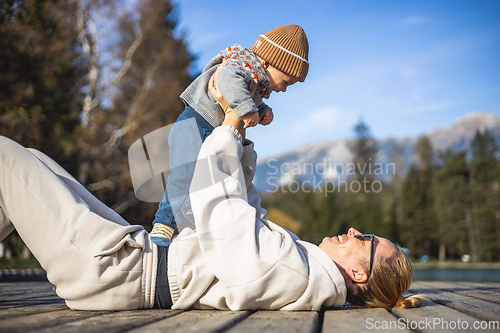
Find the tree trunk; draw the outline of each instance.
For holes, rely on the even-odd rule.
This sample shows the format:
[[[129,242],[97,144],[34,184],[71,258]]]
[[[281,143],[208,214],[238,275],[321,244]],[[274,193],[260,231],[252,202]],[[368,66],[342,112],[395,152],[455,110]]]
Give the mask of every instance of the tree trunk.
[[[465,218],[467,227],[468,228],[469,244],[471,251],[471,257],[472,261],[478,261],[478,251],[476,242],[475,238],[475,234],[473,226],[471,213],[469,209],[467,209]]]
[[[442,239],[440,239],[439,248],[439,260],[442,261],[446,260],[446,245],[444,240]]]

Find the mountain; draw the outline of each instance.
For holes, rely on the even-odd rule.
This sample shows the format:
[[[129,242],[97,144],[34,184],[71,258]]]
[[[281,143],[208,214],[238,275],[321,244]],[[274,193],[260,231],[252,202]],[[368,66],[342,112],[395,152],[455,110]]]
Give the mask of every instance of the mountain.
[[[269,157],[259,161],[254,182],[258,190],[262,193],[270,193],[274,192],[284,185],[291,185],[290,190],[298,190],[300,185],[297,178],[309,185],[319,187],[321,183],[342,181],[358,169],[351,163],[352,157],[349,147],[351,140],[343,139],[334,141],[301,146],[276,156]],[[444,150],[448,148],[454,151],[470,150],[470,144],[477,130],[481,132],[487,129],[500,143],[500,117],[490,112],[472,112],[455,121],[450,125],[427,133],[433,145],[435,151]],[[376,158],[368,167],[370,172],[379,178],[389,180],[394,173],[405,174],[414,157],[414,149],[417,137],[404,137],[402,138],[388,138],[377,141],[379,151]],[[401,163],[397,164],[393,162],[395,146],[401,157]]]
[[[486,129],[498,139],[500,136],[500,118],[494,114],[489,112],[471,112],[450,125],[440,129],[435,130],[429,133],[429,136],[436,150],[440,150],[448,148],[448,147],[455,151],[467,149],[468,151],[471,142],[477,130],[482,132]]]

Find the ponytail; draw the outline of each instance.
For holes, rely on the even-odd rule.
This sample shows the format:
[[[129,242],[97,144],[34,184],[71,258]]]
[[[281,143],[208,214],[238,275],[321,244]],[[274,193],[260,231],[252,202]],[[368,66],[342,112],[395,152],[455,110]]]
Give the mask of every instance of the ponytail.
[[[394,306],[394,307],[403,309],[420,307],[421,303],[421,299],[422,297],[418,295],[413,295],[405,297],[400,297],[400,298]]]
[[[380,260],[378,264],[374,265],[372,273],[365,286],[358,288],[357,293],[348,294],[348,302],[352,304],[367,307],[381,307],[389,310],[394,307],[401,308],[408,308],[419,307],[421,304],[421,296],[413,295],[404,298],[402,294],[408,290],[411,284],[413,275],[411,263],[408,257],[399,245],[396,244],[396,257],[389,260]]]

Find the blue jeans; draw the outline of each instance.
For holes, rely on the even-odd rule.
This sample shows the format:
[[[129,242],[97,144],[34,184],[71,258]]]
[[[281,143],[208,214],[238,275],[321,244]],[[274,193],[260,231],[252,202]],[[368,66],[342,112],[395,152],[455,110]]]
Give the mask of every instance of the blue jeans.
[[[160,223],[175,229],[183,222],[194,224],[194,220],[190,211],[191,207],[189,195],[189,189],[194,171],[196,161],[203,142],[211,133],[215,128],[189,105],[178,118],[170,131],[168,142],[169,154],[169,160],[171,172],[169,176],[164,196],[155,215],[154,223]],[[151,237],[152,241],[159,246],[167,246],[172,242],[167,238]],[[192,126],[194,118],[196,126]]]

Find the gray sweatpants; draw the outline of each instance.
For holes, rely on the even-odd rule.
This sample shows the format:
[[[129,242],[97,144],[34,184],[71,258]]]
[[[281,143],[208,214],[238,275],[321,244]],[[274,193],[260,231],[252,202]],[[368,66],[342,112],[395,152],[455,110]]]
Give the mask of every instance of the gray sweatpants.
[[[124,309],[151,308],[154,304],[154,300],[157,264],[157,249],[142,226],[131,225],[92,195],[57,163],[39,151],[24,148],[10,139],[0,136],[0,241],[4,238],[15,228],[25,243],[46,271],[49,281],[56,286],[56,292],[70,308],[86,310],[109,309],[117,310]]]

